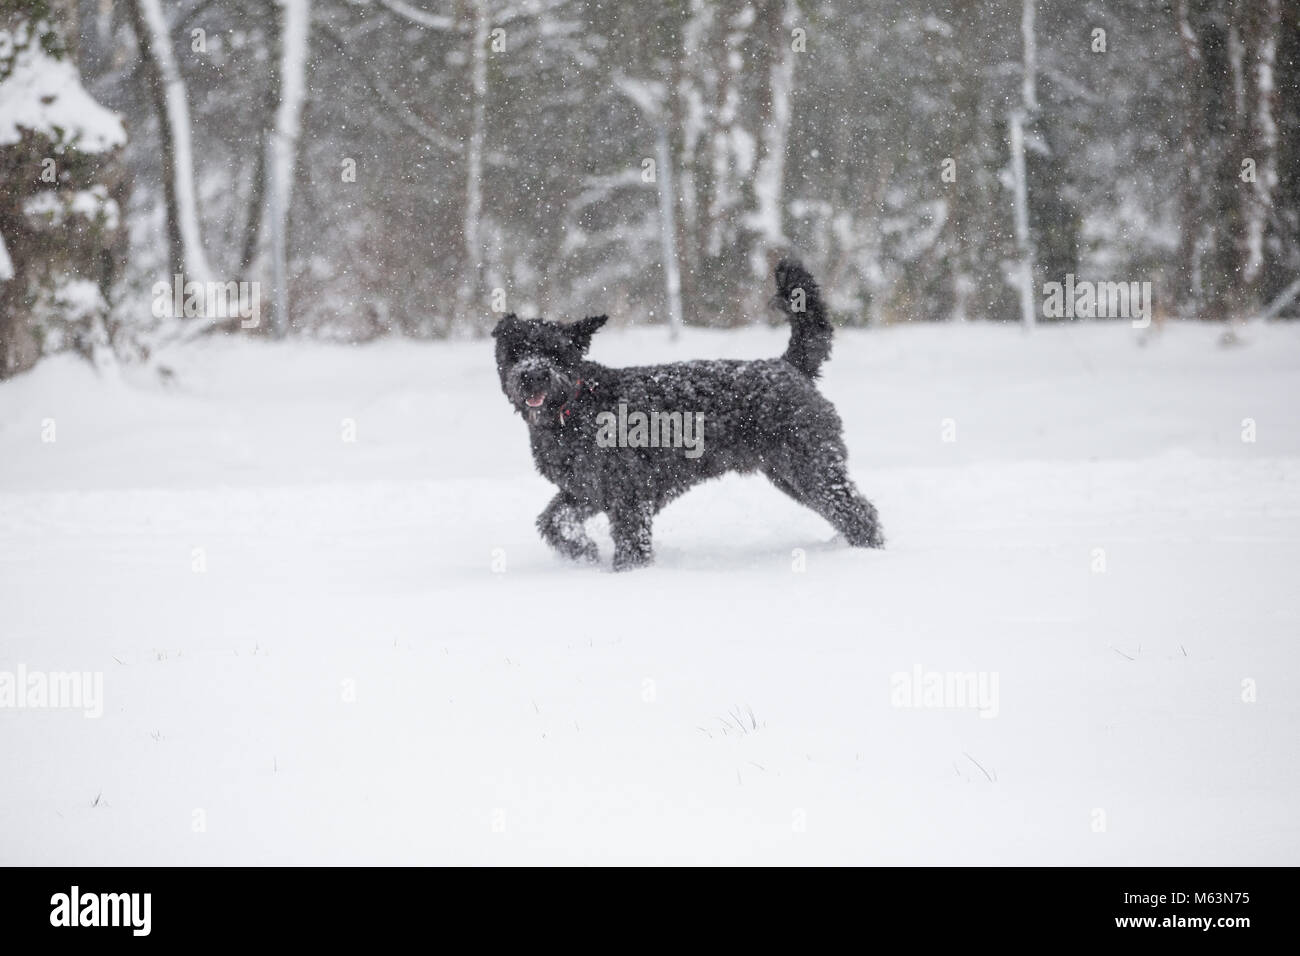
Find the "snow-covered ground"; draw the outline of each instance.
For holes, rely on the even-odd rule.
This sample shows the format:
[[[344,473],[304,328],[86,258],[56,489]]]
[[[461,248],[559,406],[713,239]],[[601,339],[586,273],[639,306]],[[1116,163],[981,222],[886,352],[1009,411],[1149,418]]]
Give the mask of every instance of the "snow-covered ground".
[[[831,528],[756,478],[730,478],[692,491],[657,521],[658,566],[624,575],[566,565],[549,553],[532,527],[551,490],[532,470],[523,424],[500,396],[488,343],[329,345],[206,342],[163,357],[176,374],[166,387],[129,371],[103,378],[66,358],[0,386],[0,670],[103,672],[104,716],[52,709],[0,709],[0,863],[871,863],[1300,864],[1300,411],[1300,325],[1249,328],[1240,347],[1218,348],[1215,326],[1172,326],[1143,348],[1123,323],[1057,328],[929,327],[841,333],[822,386],[845,418],[854,476],[880,509],[890,546],[877,554],[831,544]],[[592,354],[608,364],[780,353],[784,329],[689,334],[674,347],[660,331],[602,332]],[[982,675],[989,709],[899,707],[900,677],[917,671]]]

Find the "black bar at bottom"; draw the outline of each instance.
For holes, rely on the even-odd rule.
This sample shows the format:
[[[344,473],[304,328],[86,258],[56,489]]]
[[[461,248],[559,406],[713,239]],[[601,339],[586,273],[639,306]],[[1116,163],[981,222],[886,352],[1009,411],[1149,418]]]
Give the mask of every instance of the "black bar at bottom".
[[[623,934],[655,934],[696,924],[728,937],[775,941],[769,934],[781,930],[813,936],[840,929],[860,940],[902,938],[993,943],[1011,940],[1097,939],[1184,943],[1199,937],[1223,945],[1274,938],[1288,928],[1282,910],[1295,874],[1287,869],[1220,868],[1034,869],[868,869],[616,872],[600,875],[579,869],[560,872],[415,869],[13,868],[0,870],[0,924],[6,943],[74,941],[79,944],[173,942],[319,941],[335,946],[350,939],[372,943],[398,934],[433,940],[449,930],[498,945],[512,935],[537,942],[604,938],[609,946]]]

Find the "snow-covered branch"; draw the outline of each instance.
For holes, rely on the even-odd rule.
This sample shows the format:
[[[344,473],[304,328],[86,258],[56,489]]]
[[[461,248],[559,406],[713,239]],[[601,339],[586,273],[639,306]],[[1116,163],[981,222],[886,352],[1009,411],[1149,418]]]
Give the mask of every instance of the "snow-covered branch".
[[[377,0],[380,6],[413,24],[426,29],[444,32],[458,30],[456,18],[449,16],[429,13],[401,0]]]
[[[620,72],[613,75],[613,85],[616,90],[631,101],[653,122],[658,122],[666,97],[665,85],[658,81],[631,78]]]

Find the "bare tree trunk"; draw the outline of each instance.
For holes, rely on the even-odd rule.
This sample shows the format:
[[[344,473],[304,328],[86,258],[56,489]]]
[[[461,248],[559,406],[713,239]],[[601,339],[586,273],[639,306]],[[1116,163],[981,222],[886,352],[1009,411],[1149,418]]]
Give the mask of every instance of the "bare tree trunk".
[[[661,269],[664,277],[670,339],[677,340],[682,324],[681,276],[679,269],[675,182],[677,174],[674,161],[669,126],[675,101],[670,84],[662,93],[654,88],[658,85],[615,75],[615,86],[635,105],[646,122],[655,128],[654,181],[657,185],[658,231],[660,242]]]
[[[1032,328],[1036,323],[1034,300],[1034,256],[1029,227],[1023,128],[1026,118],[1024,110],[1016,109],[1009,114],[1008,120],[1014,187],[1013,209],[1016,244],[1019,261],[1019,289],[1021,320],[1026,329]]]
[[[1037,53],[1035,32],[1035,0],[1023,0],[1021,25],[1024,50],[1021,107],[1011,110],[1008,119],[1014,186],[1014,224],[1017,250],[1020,261],[1019,289],[1021,320],[1026,330],[1035,326],[1036,320],[1034,288],[1035,252],[1030,231],[1025,156],[1024,127],[1037,113],[1036,85]]]
[[[272,212],[269,218],[269,230],[272,285],[271,332],[276,338],[283,337],[287,329],[288,308],[286,246],[286,214],[287,203],[280,193],[283,185],[279,180],[279,165],[276,160],[274,138],[267,141],[267,166],[269,170],[268,195],[268,204]]]
[[[487,68],[489,25],[486,0],[470,0],[472,23],[471,73],[472,105],[471,127],[466,150],[466,171],[463,231],[465,266],[460,291],[461,314],[467,319],[482,307],[483,280],[485,271],[484,252],[481,239],[483,160],[486,133],[485,114],[488,91]],[[480,323],[476,316],[471,324],[476,326]]]
[[[1202,299],[1200,292],[1200,248],[1198,223],[1201,198],[1201,171],[1198,150],[1200,138],[1199,107],[1199,93],[1203,63],[1198,39],[1190,17],[1187,0],[1176,0],[1175,8],[1176,24],[1183,50],[1185,103],[1182,135],[1183,177],[1180,201],[1180,229],[1178,258],[1183,286],[1183,306],[1196,314],[1201,311]]]
[[[211,273],[203,250],[194,176],[191,126],[185,86],[170,43],[170,37],[160,0],[127,0],[145,74],[157,113],[162,144],[163,184],[171,267],[172,272],[203,281],[209,280]]]
[[[748,159],[738,144],[751,139],[758,118],[746,108],[747,69],[755,69],[764,79],[769,75],[765,65],[772,52],[763,37],[751,42],[755,22],[747,22],[748,0],[725,0],[719,4],[714,28],[721,30],[712,41],[722,45],[711,66],[716,76],[713,112],[710,122],[707,179],[709,186],[704,240],[703,277],[699,290],[705,308],[723,326],[734,326],[754,319],[756,305],[764,299],[750,282],[738,282],[738,277],[749,275],[757,235],[752,226],[752,212],[755,207],[753,169],[744,168]],[[758,52],[754,59],[746,61],[743,55],[751,44]]]
[[[708,210],[710,200],[708,175],[701,175],[702,155],[706,155],[709,147],[704,116],[706,92],[699,73],[707,45],[706,34],[714,9],[703,4],[692,3],[682,30],[682,49],[670,58],[670,84],[667,101],[670,112],[670,141],[675,140],[678,144],[676,169],[680,215],[677,228],[679,260],[686,266],[682,273],[682,289],[684,321],[703,322],[704,304],[700,286],[707,280],[698,273],[704,259],[704,237],[709,217]]]
[[[1036,90],[1037,68],[1037,48],[1035,27],[1036,11],[1036,0],[1023,0],[1021,26],[1023,46],[1022,95],[1023,107],[1031,117],[1038,109]]]
[[[665,282],[665,292],[669,314],[670,338],[675,341],[679,336],[683,321],[682,316],[681,284],[676,245],[674,171],[668,131],[661,114],[656,137],[656,150],[658,170],[659,229],[661,244],[661,257]]]
[[[112,26],[113,0],[97,0],[97,5],[95,21],[95,27],[100,48],[109,49],[112,45]]]
[[[309,0],[279,0],[281,15],[279,32],[280,48],[278,84],[279,93],[273,131],[269,141],[268,171],[269,175],[273,287],[272,330],[278,337],[286,333],[289,323],[286,252],[293,182],[303,107],[306,96],[306,63],[309,51],[311,9]]]
[[[759,140],[760,149],[755,173],[753,222],[759,242],[751,252],[751,274],[759,289],[764,288],[770,270],[769,253],[787,244],[784,228],[785,161],[791,114],[790,102],[794,75],[794,52],[790,32],[792,16],[790,0],[773,0],[759,15],[768,17],[768,34],[765,39],[771,59],[768,67]]]
[[[1176,0],[1175,18],[1183,49],[1183,88],[1186,92],[1183,138],[1184,169],[1179,258],[1187,310],[1205,320],[1223,320],[1243,311],[1242,295],[1247,205],[1242,193],[1252,188],[1241,181],[1241,162],[1248,144],[1246,50],[1239,31],[1243,6],[1195,4],[1189,0]]]
[[[253,178],[248,203],[249,210],[241,252],[239,273],[242,277],[248,274],[257,255],[262,221],[265,216],[264,206],[266,189],[268,141],[264,130],[260,138],[254,161]]]
[[[1251,305],[1259,304],[1264,260],[1264,246],[1269,216],[1278,182],[1278,129],[1276,121],[1277,99],[1275,71],[1281,22],[1280,0],[1258,0],[1249,9],[1247,42],[1253,44],[1254,62],[1248,85],[1254,96],[1254,104],[1247,103],[1250,119],[1248,136],[1251,156],[1256,162],[1255,181],[1245,199],[1244,259],[1241,277]]]

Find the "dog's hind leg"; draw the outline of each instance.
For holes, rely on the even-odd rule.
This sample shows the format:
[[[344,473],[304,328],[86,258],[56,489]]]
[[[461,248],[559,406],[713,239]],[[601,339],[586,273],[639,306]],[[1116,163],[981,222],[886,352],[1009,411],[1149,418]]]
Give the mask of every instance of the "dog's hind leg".
[[[882,548],[885,542],[875,507],[859,492],[844,468],[842,462],[835,461],[828,464],[802,464],[785,468],[765,467],[763,471],[777,488],[822,516],[855,547]]]
[[[561,491],[551,501],[537,520],[537,526],[544,540],[564,556],[574,560],[595,563],[598,559],[597,546],[585,532],[584,521],[595,513],[596,509],[580,501],[571,494]]]
[[[615,571],[627,570],[651,564],[653,557],[651,528],[655,510],[645,505],[638,504],[609,511],[610,527],[615,547],[613,566]]]

